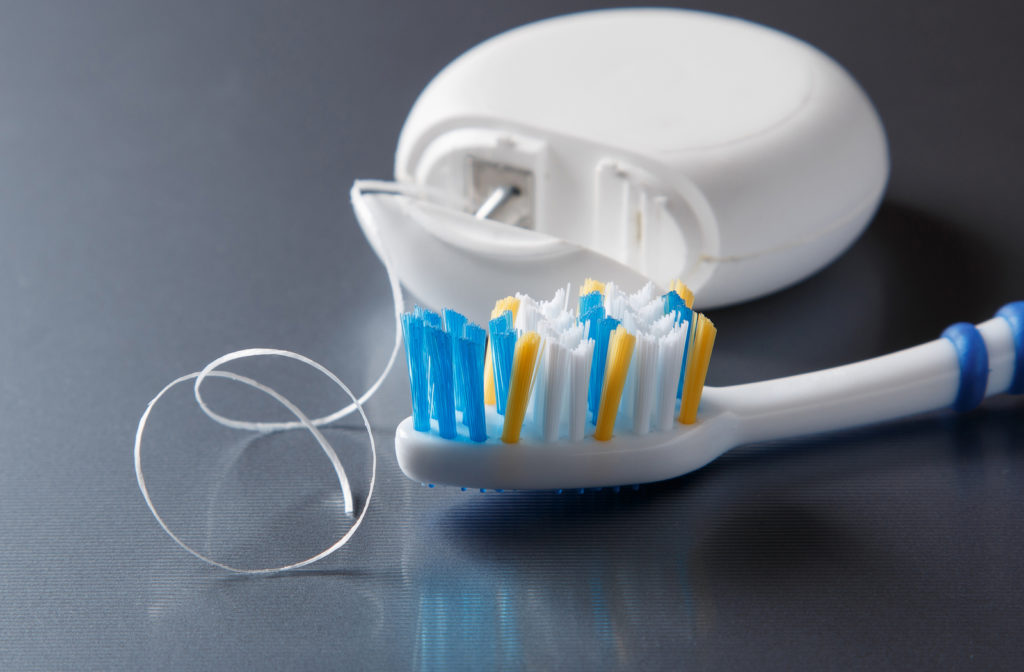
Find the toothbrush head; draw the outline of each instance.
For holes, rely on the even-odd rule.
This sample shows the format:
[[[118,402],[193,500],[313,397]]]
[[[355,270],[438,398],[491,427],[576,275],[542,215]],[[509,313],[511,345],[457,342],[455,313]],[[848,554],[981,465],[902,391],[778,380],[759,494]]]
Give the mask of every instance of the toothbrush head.
[[[592,435],[578,441],[561,440],[553,444],[535,432],[524,432],[516,443],[505,443],[500,439],[501,419],[492,409],[488,413],[488,439],[478,443],[461,434],[454,439],[445,439],[435,432],[415,431],[411,416],[400,423],[395,434],[396,453],[400,467],[410,479],[423,483],[489,490],[567,490],[624,486],[670,479],[701,468],[735,445],[734,425],[729,415],[714,405],[714,388],[708,388],[701,409],[701,419],[691,425],[674,424],[669,431],[640,435],[626,431],[607,441],[596,440]]]
[[[571,489],[626,485],[670,478],[704,465],[728,447],[728,432],[717,432],[718,439],[707,439],[706,424],[721,424],[721,413],[703,411],[701,421],[696,418],[715,335],[714,324],[691,308],[692,293],[679,283],[662,295],[650,284],[630,295],[613,284],[589,280],[581,287],[577,311],[570,307],[568,290],[558,290],[549,302],[520,294],[497,301],[486,331],[452,310],[439,314],[419,308],[403,316],[413,413],[396,431],[396,452],[404,473],[421,482],[487,489]],[[674,447],[681,442],[702,447],[682,453]]]

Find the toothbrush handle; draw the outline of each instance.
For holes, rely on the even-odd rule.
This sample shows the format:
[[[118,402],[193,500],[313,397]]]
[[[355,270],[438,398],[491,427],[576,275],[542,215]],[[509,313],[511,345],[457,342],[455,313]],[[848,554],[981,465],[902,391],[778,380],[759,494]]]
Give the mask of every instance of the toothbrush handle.
[[[1006,392],[1024,392],[1024,301],[1006,305],[994,318],[973,327],[966,324],[955,325],[946,331],[943,338],[887,355],[840,367],[784,378],[718,389],[713,398],[736,417],[743,442],[761,441],[839,429],[888,420],[917,413],[954,406],[959,410],[968,410],[984,397]]]

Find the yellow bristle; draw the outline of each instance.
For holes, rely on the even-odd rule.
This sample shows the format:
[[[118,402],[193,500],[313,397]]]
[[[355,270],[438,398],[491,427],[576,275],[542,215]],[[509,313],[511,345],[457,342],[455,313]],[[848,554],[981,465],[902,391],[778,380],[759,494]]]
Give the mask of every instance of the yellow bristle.
[[[688,308],[692,308],[694,299],[694,293],[683,283],[677,279],[672,281],[670,288],[671,291],[675,291],[683,300],[685,304]]]
[[[497,317],[502,313],[506,311],[511,311],[513,314],[513,321],[516,318],[520,304],[520,299],[513,296],[508,296],[496,302],[495,308],[492,311],[492,318]]]
[[[606,284],[587,277],[580,289],[580,296],[584,296],[592,293],[596,291],[604,294]]]
[[[492,406],[496,406],[496,395],[493,368],[491,344],[488,340],[485,356],[484,373],[484,403]],[[513,314],[513,323],[517,314],[520,303],[519,299],[513,296],[509,296],[497,301],[494,308],[491,313],[491,319],[498,317],[503,313],[510,310]]]
[[[629,368],[636,339],[634,335],[628,333],[624,327],[620,326],[610,335],[605,372],[594,437],[596,440],[605,441],[612,437],[623,389]]]
[[[518,443],[533,383],[541,341],[540,334],[530,331],[518,338],[515,348],[508,397],[506,405],[502,435],[502,441],[506,443]]]
[[[690,355],[691,363],[687,368],[686,378],[684,382],[679,421],[684,424],[691,424],[695,422],[703,388],[717,331],[713,323],[702,314],[698,314],[693,349]]]

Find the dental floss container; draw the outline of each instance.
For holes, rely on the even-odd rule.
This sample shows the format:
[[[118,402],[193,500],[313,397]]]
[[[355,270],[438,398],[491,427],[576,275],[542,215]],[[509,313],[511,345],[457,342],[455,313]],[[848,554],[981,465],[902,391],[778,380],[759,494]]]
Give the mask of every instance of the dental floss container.
[[[806,278],[842,253],[866,227],[881,200],[888,175],[888,146],[878,114],[856,80],[831,58],[797,38],[747,21],[703,12],[674,9],[620,9],[580,13],[544,20],[505,32],[467,51],[438,73],[417,99],[401,131],[395,161],[395,182],[357,181],[351,192],[357,216],[372,246],[416,297],[432,307],[447,306],[484,320],[497,298],[519,290],[539,297],[570,280],[594,277],[637,288],[650,280],[663,289],[678,277],[694,291],[698,308],[728,305],[768,294]]]

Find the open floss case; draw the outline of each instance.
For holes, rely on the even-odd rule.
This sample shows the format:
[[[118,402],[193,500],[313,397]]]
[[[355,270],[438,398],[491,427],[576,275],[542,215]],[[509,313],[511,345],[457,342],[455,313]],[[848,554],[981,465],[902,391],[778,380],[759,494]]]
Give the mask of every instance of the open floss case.
[[[439,72],[419,96],[402,127],[395,159],[395,181],[357,181],[351,192],[358,221],[375,251],[418,299],[433,307],[448,306],[472,316],[486,316],[496,297],[519,291],[541,297],[569,281],[591,276],[635,288],[650,280],[663,290],[677,277],[692,289],[701,309],[746,301],[796,283],[829,263],[857,238],[878,208],[888,177],[888,150],[882,123],[867,96],[850,74],[824,53],[789,35],[743,20],[701,12],[673,9],[625,9],[588,12],[544,20],[505,32],[467,51]]]

